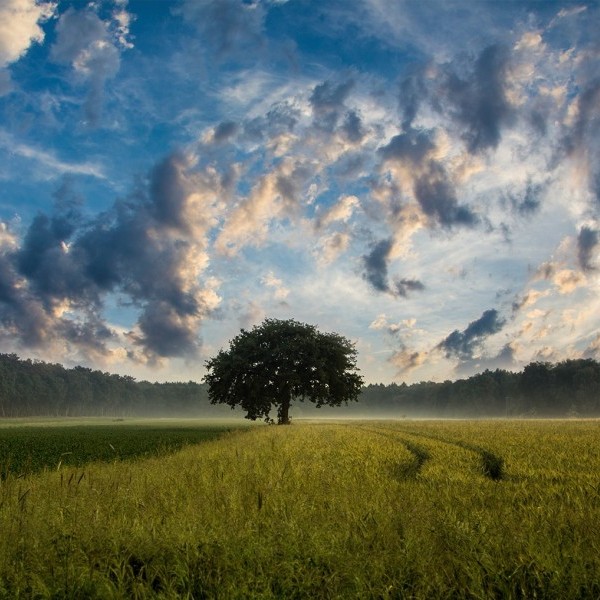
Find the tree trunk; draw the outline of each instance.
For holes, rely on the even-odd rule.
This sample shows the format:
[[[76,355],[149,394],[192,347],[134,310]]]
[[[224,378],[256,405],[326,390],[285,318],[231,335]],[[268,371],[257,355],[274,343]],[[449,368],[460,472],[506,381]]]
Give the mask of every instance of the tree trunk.
[[[283,399],[278,411],[278,424],[284,425],[288,425],[290,423],[289,418],[290,394],[286,394]]]

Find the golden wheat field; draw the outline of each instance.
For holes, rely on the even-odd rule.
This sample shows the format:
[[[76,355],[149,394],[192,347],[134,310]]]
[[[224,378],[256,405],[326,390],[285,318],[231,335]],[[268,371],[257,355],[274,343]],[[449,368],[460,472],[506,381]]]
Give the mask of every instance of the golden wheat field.
[[[169,454],[125,461],[91,462],[79,467],[52,466],[33,474],[7,473],[0,484],[0,598],[596,598],[600,596],[600,422],[591,421],[402,421],[295,422],[292,426],[259,426],[226,432],[218,438],[191,444]]]

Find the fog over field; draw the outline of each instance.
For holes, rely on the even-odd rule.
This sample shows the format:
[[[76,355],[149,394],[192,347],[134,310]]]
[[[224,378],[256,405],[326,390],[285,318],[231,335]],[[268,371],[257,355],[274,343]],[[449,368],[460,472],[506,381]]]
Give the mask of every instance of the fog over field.
[[[299,320],[345,336],[357,344],[359,365],[367,383],[456,379],[497,367],[517,371],[532,362],[600,357],[600,46],[600,8],[597,2],[355,0],[181,0],[148,2],[144,0],[2,0],[0,10],[0,352],[127,375],[151,381],[200,381],[204,363],[240,331],[269,317]]]

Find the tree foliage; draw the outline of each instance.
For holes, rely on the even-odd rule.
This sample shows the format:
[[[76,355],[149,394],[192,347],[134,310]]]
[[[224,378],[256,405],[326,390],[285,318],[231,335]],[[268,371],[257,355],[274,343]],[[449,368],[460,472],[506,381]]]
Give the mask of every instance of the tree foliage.
[[[246,412],[246,418],[253,420],[260,418],[270,421],[271,408],[276,407],[278,422],[286,425],[289,421],[289,407],[293,400],[313,402],[318,408],[324,405],[338,406],[349,401],[357,400],[362,388],[362,378],[357,372],[355,347],[349,340],[335,333],[322,333],[313,326],[292,320],[266,319],[263,323],[249,331],[243,329],[231,342],[228,351],[221,350],[217,355],[206,362],[207,373],[203,380],[209,385],[208,395],[212,403],[226,404],[232,407],[241,406]]]
[[[0,354],[0,417],[61,416],[107,416],[116,417],[139,416],[223,416],[227,414],[226,408],[212,406],[209,402],[205,385],[192,382],[153,383],[146,381],[136,381],[133,377],[107,373],[79,366],[68,369],[59,364],[20,359],[14,354]]]

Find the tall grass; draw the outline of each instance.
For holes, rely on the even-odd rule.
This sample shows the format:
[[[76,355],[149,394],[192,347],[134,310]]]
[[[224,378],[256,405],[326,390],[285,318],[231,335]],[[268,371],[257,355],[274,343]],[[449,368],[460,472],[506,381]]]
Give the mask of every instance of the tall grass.
[[[296,424],[290,427],[264,427],[230,433],[218,440],[184,448],[173,455],[111,465],[94,463],[81,468],[67,468],[19,478],[10,476],[0,484],[0,598],[503,598],[508,597],[591,598],[600,596],[600,448],[600,427],[596,422],[540,423],[399,422],[375,424]],[[502,478],[493,479],[482,470],[483,450],[502,460]]]

